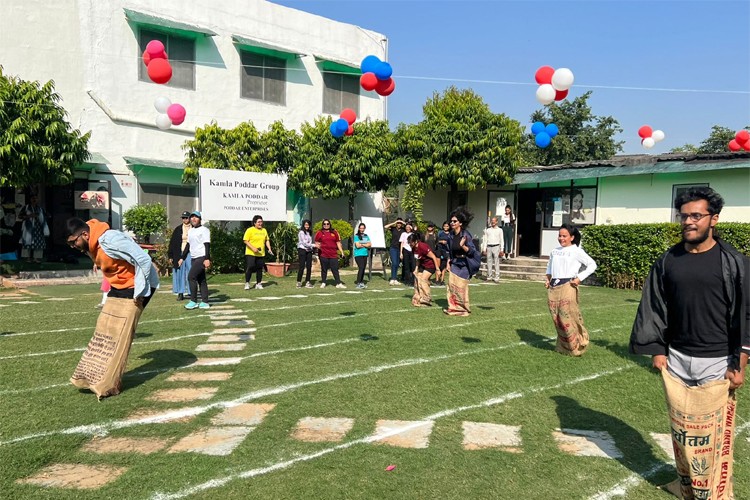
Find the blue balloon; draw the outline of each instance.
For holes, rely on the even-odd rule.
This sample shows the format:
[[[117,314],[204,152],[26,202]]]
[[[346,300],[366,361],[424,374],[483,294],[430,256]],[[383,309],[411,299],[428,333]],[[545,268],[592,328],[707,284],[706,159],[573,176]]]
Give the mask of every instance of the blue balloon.
[[[374,68],[374,72],[378,80],[386,80],[391,77],[393,71],[391,65],[387,62],[381,62]]]
[[[541,148],[545,148],[549,146],[551,142],[551,137],[546,131],[542,131],[535,136],[535,142],[537,146]]]
[[[557,125],[553,123],[551,123],[546,126],[544,130],[550,137],[551,138],[553,138],[559,134],[559,129]]]
[[[531,130],[532,134],[536,135],[545,130],[545,126],[543,122],[536,122],[532,125]]]
[[[367,55],[362,61],[360,66],[362,73],[375,72],[375,68],[382,62],[377,56],[373,55]]]
[[[337,126],[337,122],[332,122],[330,126],[329,127],[330,132],[332,136],[337,138],[343,136],[343,133],[339,133]]]
[[[338,132],[342,135],[348,130],[349,124],[346,119],[340,118],[334,122],[337,132]]]

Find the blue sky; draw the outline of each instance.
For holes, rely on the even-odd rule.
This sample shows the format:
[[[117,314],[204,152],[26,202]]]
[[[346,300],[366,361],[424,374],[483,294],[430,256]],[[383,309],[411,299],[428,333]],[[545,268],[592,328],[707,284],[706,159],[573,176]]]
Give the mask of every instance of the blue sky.
[[[535,98],[534,72],[542,65],[570,68],[576,75],[570,98],[592,90],[589,102],[595,115],[611,115],[621,122],[625,153],[644,153],[636,130],[645,123],[665,132],[666,139],[647,152],[660,153],[686,143],[696,144],[707,137],[713,124],[739,129],[750,124],[750,1],[605,0],[591,1],[409,0],[331,0],[327,1],[277,0],[279,4],[386,34],[389,40],[389,58],[398,87],[389,99],[389,119],[392,126],[400,122],[413,123],[421,120],[421,108],[428,97],[450,85],[474,88],[492,108],[528,125],[530,114],[540,107]],[[596,87],[634,87],[653,90],[634,90]],[[479,81],[516,82],[520,84],[483,83]],[[699,90],[694,92],[655,89]]]

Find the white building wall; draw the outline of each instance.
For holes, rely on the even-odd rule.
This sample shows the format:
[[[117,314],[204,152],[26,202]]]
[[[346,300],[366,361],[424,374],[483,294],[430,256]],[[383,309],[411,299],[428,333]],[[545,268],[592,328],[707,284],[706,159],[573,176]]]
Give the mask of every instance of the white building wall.
[[[302,123],[323,114],[323,79],[315,54],[357,65],[364,56],[371,54],[384,58],[386,44],[384,35],[271,3],[264,0],[240,0],[188,2],[181,0],[62,0],[58,3],[39,0],[10,0],[3,3],[3,14],[0,18],[0,60],[5,72],[27,80],[54,81],[72,125],[83,132],[92,131],[89,149],[107,158],[109,171],[119,177],[131,177],[123,183],[127,198],[115,200],[123,211],[137,202],[137,181],[131,190],[132,174],[122,158],[128,156],[180,162],[184,159],[183,145],[196,128],[212,121],[227,129],[249,119],[262,131],[275,120],[282,120],[287,128],[298,129]],[[199,36],[196,42],[195,90],[172,88],[138,80],[138,68],[142,63],[138,46],[138,29],[125,18],[123,7],[184,23],[201,26],[217,33],[214,37]],[[234,34],[257,38],[307,55],[287,62],[286,106],[240,98],[240,53],[230,37]],[[166,131],[156,129],[153,102],[160,95],[186,107],[187,117],[183,124]],[[361,91],[359,119],[384,119],[384,100],[375,93]]]

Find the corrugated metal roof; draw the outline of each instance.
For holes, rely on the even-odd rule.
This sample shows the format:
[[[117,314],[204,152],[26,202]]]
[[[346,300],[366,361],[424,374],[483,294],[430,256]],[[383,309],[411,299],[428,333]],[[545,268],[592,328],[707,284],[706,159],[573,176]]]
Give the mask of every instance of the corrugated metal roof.
[[[185,165],[181,162],[174,162],[170,161],[153,159],[133,157],[127,156],[123,158],[129,166],[133,165],[137,165],[161,168],[178,169],[183,170]]]
[[[218,34],[207,28],[197,25],[165,18],[155,14],[137,11],[132,9],[124,8],[124,12],[127,19],[137,24],[142,24],[164,29],[168,31],[175,31],[181,34],[195,37],[196,34],[207,36],[215,36]]]
[[[286,59],[292,59],[298,56],[302,56],[307,55],[300,51],[287,48],[280,44],[273,42],[268,42],[260,39],[242,35],[234,34],[232,37],[234,43],[248,49],[279,58]]]

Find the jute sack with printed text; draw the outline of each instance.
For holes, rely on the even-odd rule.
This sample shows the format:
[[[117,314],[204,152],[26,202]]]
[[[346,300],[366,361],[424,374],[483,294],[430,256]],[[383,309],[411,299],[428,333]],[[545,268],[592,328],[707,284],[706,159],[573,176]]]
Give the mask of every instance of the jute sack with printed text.
[[[729,390],[729,380],[717,381],[694,387],[690,387],[664,369],[662,373],[669,413],[674,453],[682,499],[719,500],[733,500],[733,452],[736,399],[734,392]]]
[[[116,298],[109,297],[106,302],[98,318],[94,334],[89,343],[70,380],[74,386],[84,389],[89,389],[97,395],[99,399],[119,394],[121,390],[121,382],[137,324],[143,309],[137,306],[132,299]]]

